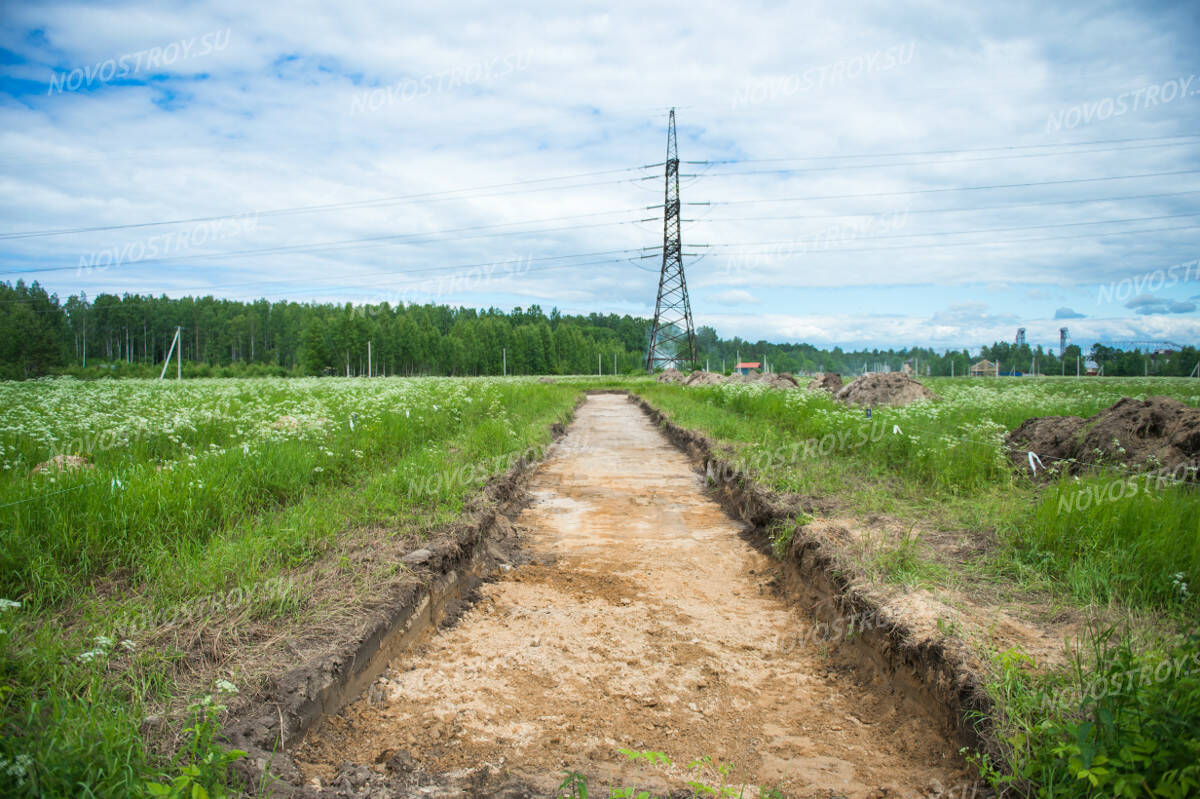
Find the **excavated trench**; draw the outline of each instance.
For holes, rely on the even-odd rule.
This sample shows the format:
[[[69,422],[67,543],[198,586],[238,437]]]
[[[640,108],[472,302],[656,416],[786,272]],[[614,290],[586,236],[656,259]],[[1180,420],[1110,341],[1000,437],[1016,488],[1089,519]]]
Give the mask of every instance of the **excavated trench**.
[[[734,766],[732,782],[782,788],[786,796],[886,797],[935,795],[968,778],[946,708],[851,647],[827,646],[810,634],[816,621],[784,594],[785,567],[748,543],[745,528],[704,492],[703,478],[627,396],[597,393],[580,406],[574,423],[530,480],[531,502],[516,519],[525,563],[501,567],[455,624],[427,633],[416,646],[396,656],[360,699],[316,724],[291,752],[309,792],[326,795],[431,796],[552,795],[566,768],[588,775],[594,795],[608,795],[601,787],[636,785],[664,794],[685,787],[688,761],[705,756]],[[630,762],[620,749],[665,751],[677,765],[648,771]]]

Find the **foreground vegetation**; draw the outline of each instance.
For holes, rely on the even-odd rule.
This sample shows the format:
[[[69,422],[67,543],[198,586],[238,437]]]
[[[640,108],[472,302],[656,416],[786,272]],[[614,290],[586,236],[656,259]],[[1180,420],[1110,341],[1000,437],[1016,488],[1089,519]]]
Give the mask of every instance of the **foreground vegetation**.
[[[1188,796],[1200,789],[1200,643],[1195,624],[1200,605],[1200,507],[1194,487],[1169,483],[1113,493],[1130,475],[1104,467],[1036,482],[1003,448],[1003,435],[1031,415],[1092,414],[1123,396],[1165,394],[1200,407],[1200,380],[930,380],[943,401],[872,412],[841,406],[822,393],[773,391],[752,383],[689,388],[624,378],[546,384],[524,379],[274,379],[159,381],[83,381],[60,379],[0,384],[0,792],[6,795],[190,795],[194,784],[217,796],[228,758],[212,743],[221,704],[258,685],[265,673],[235,659],[197,655],[197,643],[214,650],[221,635],[274,635],[323,618],[322,580],[337,584],[339,600],[365,601],[398,572],[393,559],[361,558],[356,550],[427,535],[459,514],[466,498],[530,447],[546,443],[548,424],[564,419],[583,386],[629,386],[684,426],[703,432],[731,450],[746,470],[775,490],[814,499],[830,513],[899,520],[916,531],[905,541],[857,553],[868,577],[913,586],[981,590],[1140,625],[1115,631],[1096,627],[1070,667],[1048,668],[1017,649],[991,653],[1004,759],[976,761],[992,784],[1053,795]],[[920,537],[941,530],[977,533],[980,546],[949,559]],[[93,468],[33,474],[34,466],[58,455],[84,457]],[[251,636],[236,641],[238,653],[262,643]]]
[[[865,575],[918,587],[956,587],[1076,608],[1080,615],[1140,620],[1137,629],[1094,629],[1072,669],[1048,669],[1017,649],[994,654],[996,678],[990,689],[1000,708],[996,721],[1006,755],[1004,762],[977,761],[996,788],[1014,787],[1048,796],[1191,796],[1200,790],[1200,663],[1196,622],[1200,600],[1190,586],[1200,585],[1200,503],[1195,484],[1140,482],[1138,491],[1110,490],[1130,483],[1129,473],[1100,464],[1072,477],[1058,464],[1045,464],[1058,474],[1048,483],[1032,480],[1028,466],[1015,466],[1003,444],[1004,435],[1029,416],[1092,414],[1125,396],[1167,395],[1200,407],[1200,380],[936,380],[926,382],[943,400],[900,408],[875,408],[869,421],[864,409],[842,406],[820,392],[779,392],[752,383],[689,388],[666,384],[639,387],[636,391],[680,425],[705,433],[732,452],[744,471],[776,491],[812,498],[835,513],[865,518],[883,514],[915,531],[899,543],[857,553]],[[921,532],[971,530],[980,544],[967,556],[949,557],[922,543]]]
[[[214,649],[218,632],[241,635],[251,626],[272,635],[326,612],[311,578],[313,564],[326,563],[337,581],[337,605],[360,604],[398,568],[395,562],[351,561],[365,531],[372,548],[396,537],[420,538],[461,513],[464,500],[523,453],[548,442],[550,424],[567,418],[579,387],[510,380],[278,380],[89,382],[58,379],[0,386],[0,736],[0,794],[7,796],[74,796],[191,795],[191,784],[218,792],[226,761],[211,744],[220,702],[262,677],[238,662],[197,662],[192,638]],[[32,474],[35,465],[57,455],[84,456],[95,468]],[[158,724],[158,743],[146,738],[144,724]],[[196,673],[220,678],[196,685]]]

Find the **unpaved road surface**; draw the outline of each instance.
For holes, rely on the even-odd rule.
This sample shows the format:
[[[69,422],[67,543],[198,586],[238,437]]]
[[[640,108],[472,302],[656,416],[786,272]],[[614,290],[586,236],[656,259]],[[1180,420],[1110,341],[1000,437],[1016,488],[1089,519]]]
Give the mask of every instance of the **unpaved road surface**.
[[[780,639],[808,633],[809,621],[777,592],[779,566],[740,537],[743,528],[703,493],[702,478],[635,405],[621,395],[592,395],[579,410],[576,421],[531,481],[534,501],[516,521],[531,561],[480,587],[482,598],[457,621],[396,662],[368,696],[321,724],[294,753],[307,778],[327,786],[347,761],[384,773],[465,774],[482,770],[522,780],[549,796],[569,767],[589,776],[594,796],[608,796],[602,787],[637,784],[662,791],[685,787],[688,761],[704,756],[733,765],[732,782],[783,788],[785,796],[856,797],[928,796],[962,783],[966,772],[936,715],[889,686],[886,677],[816,645],[780,647]],[[618,749],[665,751],[677,766],[639,771]]]

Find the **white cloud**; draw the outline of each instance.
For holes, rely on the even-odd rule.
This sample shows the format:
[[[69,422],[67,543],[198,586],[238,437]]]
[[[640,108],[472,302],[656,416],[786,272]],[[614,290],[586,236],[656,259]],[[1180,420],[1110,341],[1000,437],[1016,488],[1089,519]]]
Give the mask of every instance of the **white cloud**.
[[[758,304],[762,302],[749,292],[741,289],[730,289],[714,294],[712,298],[722,305],[735,305]]]
[[[1143,294],[1135,297],[1126,302],[1125,307],[1132,309],[1138,314],[1144,315],[1189,313],[1196,310],[1197,306],[1195,302],[1166,299],[1148,294]]]
[[[1049,185],[1053,181],[1198,168],[1195,146],[1165,146],[1162,140],[1080,147],[1075,154],[1038,157],[1034,145],[1178,135],[1196,130],[1197,104],[1172,103],[1048,135],[1046,120],[1058,110],[1192,72],[1193,19],[1130,7],[1097,14],[1089,7],[925,8],[706,4],[682,13],[671,5],[609,3],[601,13],[548,4],[452,6],[306,5],[283,14],[267,6],[219,0],[167,9],[54,3],[8,7],[0,45],[20,56],[0,88],[0,232],[102,226],[380,199],[655,164],[663,159],[665,107],[678,105],[682,159],[811,159],[683,168],[683,200],[714,205],[685,207],[684,250],[709,254],[687,268],[694,292],[695,314],[729,320],[722,334],[802,336],[905,343],[1010,339],[1017,320],[1055,312],[1026,307],[1048,298],[1080,307],[1090,287],[1194,258],[1195,225],[1196,195],[1146,196],[1200,189],[1200,175]],[[436,275],[470,275],[478,264],[530,258],[530,269],[481,285],[447,279],[446,302],[539,304],[650,314],[656,285],[653,259],[639,260],[640,248],[658,244],[661,179],[658,168],[298,214],[261,215],[253,235],[212,242],[188,255],[252,252],[256,254],[127,265],[76,275],[79,257],[175,228],[113,230],[4,241],[0,279],[37,278],[56,292],[209,292],[232,297],[387,297],[422,288]],[[46,96],[51,74],[228,28],[229,46],[209,57],[180,60],[146,85],[110,85]],[[902,314],[878,291],[850,315],[827,314],[784,288],[926,286],[958,298],[989,284],[986,309],[955,305],[937,313]],[[907,62],[848,76],[854,61],[912,43]],[[282,247],[438,231],[459,232],[321,250],[275,251]],[[1136,339],[1153,333],[1161,315],[1131,310],[1121,325]],[[1171,301],[1175,334],[1195,340],[1200,327]],[[738,94],[757,84],[785,88],[760,102],[737,104]],[[392,98],[371,112],[354,98],[391,87]],[[756,301],[762,315],[726,317],[726,307]],[[1036,183],[1007,189],[943,191],[955,187]],[[813,69],[821,84],[788,92]],[[437,90],[405,93],[424,79]],[[885,158],[846,157],[872,153],[913,153]],[[19,271],[50,266],[65,270],[19,275]],[[795,48],[795,30],[805,30],[805,48]],[[522,68],[495,68],[523,55]]]

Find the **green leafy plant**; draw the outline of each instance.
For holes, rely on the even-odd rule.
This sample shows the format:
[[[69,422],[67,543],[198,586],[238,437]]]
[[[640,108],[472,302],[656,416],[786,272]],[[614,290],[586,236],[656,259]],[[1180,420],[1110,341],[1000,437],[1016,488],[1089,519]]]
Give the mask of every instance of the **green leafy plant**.
[[[745,792],[746,785],[735,787],[728,784],[729,775],[735,768],[733,764],[715,761],[709,756],[705,755],[690,762],[687,767],[696,775],[695,779],[688,781],[687,785],[692,788],[694,797],[710,796],[725,799],[729,797],[742,797]]]
[[[148,782],[143,785],[146,796],[170,799],[223,799],[229,795],[226,786],[229,765],[247,754],[243,751],[225,749],[216,743],[215,738],[218,728],[218,717],[226,708],[209,694],[188,705],[192,723],[183,731],[190,741],[175,758],[180,772],[167,782]],[[225,680],[218,680],[216,687],[221,694],[236,694],[236,688]]]
[[[1148,796],[1179,799],[1200,794],[1200,632],[1180,637],[1160,652],[1138,652],[1126,637],[1116,642],[1112,628],[1095,635],[1087,664],[1081,654],[1076,656],[1071,694],[1079,699],[1060,708],[1045,690],[1029,683],[1029,678],[1013,675],[1022,656],[1007,657],[1006,684],[997,687],[1010,697],[1009,714],[1017,729],[1005,740],[1012,750],[1009,774],[976,757],[984,777],[995,785],[1036,785],[1042,795],[1069,797],[1104,796],[1129,798]]]
[[[791,518],[780,521],[774,524],[771,530],[771,544],[772,552],[776,558],[782,560],[787,554],[798,530],[812,521],[812,517],[802,513]]]
[[[587,779],[582,773],[572,770],[567,770],[563,781],[558,787],[555,795],[557,799],[588,799],[588,784]]]

